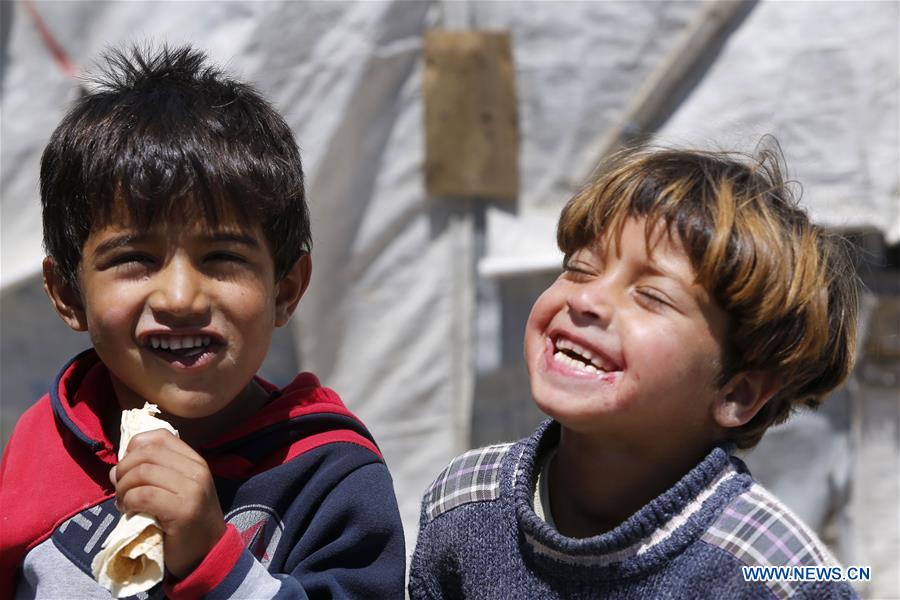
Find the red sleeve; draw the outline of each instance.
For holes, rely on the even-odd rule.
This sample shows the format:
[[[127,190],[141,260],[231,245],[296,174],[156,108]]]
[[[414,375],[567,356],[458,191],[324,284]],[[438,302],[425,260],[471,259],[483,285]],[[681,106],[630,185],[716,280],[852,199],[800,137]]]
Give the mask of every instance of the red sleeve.
[[[14,591],[16,574],[27,552],[52,534],[53,530],[67,518],[111,496],[113,492],[107,473],[109,467],[81,444],[66,444],[65,431],[56,425],[49,396],[45,396],[23,414],[5,448],[0,466],[0,598],[12,597]]]
[[[175,582],[166,582],[164,589],[166,596],[173,600],[191,600],[202,598],[217,586],[234,567],[244,549],[244,544],[239,534],[233,525],[228,525],[224,534],[194,571],[184,578]]]

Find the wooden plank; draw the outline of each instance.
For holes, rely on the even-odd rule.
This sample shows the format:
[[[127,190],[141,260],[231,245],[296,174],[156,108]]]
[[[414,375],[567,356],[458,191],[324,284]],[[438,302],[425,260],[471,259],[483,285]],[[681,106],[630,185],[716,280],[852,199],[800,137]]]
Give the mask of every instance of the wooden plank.
[[[425,35],[423,91],[425,106],[425,182],[428,195],[435,197],[487,198],[498,200],[514,200],[518,194],[518,122],[511,40],[508,33],[461,30],[431,30]]]

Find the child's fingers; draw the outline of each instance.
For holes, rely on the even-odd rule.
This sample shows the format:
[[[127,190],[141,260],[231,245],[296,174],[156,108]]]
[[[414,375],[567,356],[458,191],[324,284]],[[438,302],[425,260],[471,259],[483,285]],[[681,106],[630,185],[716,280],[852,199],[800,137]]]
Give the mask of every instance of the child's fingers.
[[[126,493],[130,490],[142,486],[151,486],[160,488],[176,494],[191,480],[180,472],[168,466],[145,462],[136,465],[118,478],[116,489],[117,495],[121,501]]]
[[[189,482],[204,487],[213,485],[212,478],[206,465],[195,462],[168,448],[155,448],[151,451],[142,449],[131,456],[127,456],[116,468],[116,487],[119,491],[140,485],[156,485],[177,492]]]
[[[129,489],[119,496],[118,503],[123,513],[146,513],[154,516],[165,529],[164,524],[176,520],[180,517],[179,510],[182,502],[177,494],[167,489],[151,485],[141,485]]]
[[[120,478],[117,487],[117,503],[120,511],[126,513],[145,512],[154,516],[162,523],[184,519],[192,520],[201,518],[213,508],[221,516],[214,487],[208,474],[199,473],[194,477],[186,476],[182,473],[166,466],[152,463],[141,463]]]
[[[152,447],[154,448],[139,448],[131,455],[127,456],[116,466],[116,490],[120,500],[123,493],[131,488],[143,485],[154,485],[176,493],[185,490],[214,488],[212,477],[205,463],[198,463],[169,448]]]
[[[125,456],[119,463],[121,472],[121,465],[148,460],[153,461],[157,454],[165,449],[206,468],[206,461],[186,443],[166,430],[159,429],[138,434],[131,439]]]
[[[153,446],[160,445],[168,447],[196,460],[202,461],[202,457],[185,442],[165,429],[155,429],[138,434],[131,438],[128,445],[126,455],[138,448],[146,446]]]
[[[134,479],[127,481],[123,478],[117,495],[119,510],[124,513],[147,513],[156,518],[167,537],[175,535],[174,541],[182,540],[186,536],[197,535],[213,543],[220,537],[224,524],[223,515],[214,488],[201,486],[196,482],[157,465],[145,465],[137,469],[141,476],[133,475]],[[144,479],[154,483],[144,483]],[[211,544],[205,547],[207,551]]]

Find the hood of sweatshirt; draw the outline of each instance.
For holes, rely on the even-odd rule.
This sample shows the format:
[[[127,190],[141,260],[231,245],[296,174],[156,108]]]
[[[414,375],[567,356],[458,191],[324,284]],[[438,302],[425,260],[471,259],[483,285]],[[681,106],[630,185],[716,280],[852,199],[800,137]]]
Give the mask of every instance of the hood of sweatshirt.
[[[196,449],[207,461],[214,475],[227,478],[242,478],[273,467],[315,447],[335,441],[347,441],[367,448],[382,457],[371,435],[365,427],[346,407],[334,391],[322,385],[312,373],[300,373],[287,386],[280,388],[258,377],[255,381],[269,393],[269,400],[256,414],[219,435],[215,440]],[[105,463],[116,464],[116,448],[104,431],[102,423],[103,415],[119,415],[115,397],[109,371],[94,350],[87,350],[74,358],[61,369],[50,392],[52,410],[59,425],[75,443],[83,445]]]

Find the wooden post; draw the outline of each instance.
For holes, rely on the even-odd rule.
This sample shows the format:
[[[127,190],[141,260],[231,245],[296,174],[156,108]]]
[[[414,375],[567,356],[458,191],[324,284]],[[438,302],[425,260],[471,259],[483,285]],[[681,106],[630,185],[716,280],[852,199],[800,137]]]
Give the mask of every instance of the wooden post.
[[[518,194],[518,117],[510,36],[506,33],[491,33],[468,30],[433,30],[425,34],[423,84],[425,139],[425,186],[434,211],[447,215],[445,234],[453,248],[447,266],[452,273],[450,361],[454,403],[452,410],[457,453],[471,447],[471,422],[475,376],[475,327],[478,283],[476,265],[483,251],[484,201],[514,202]]]

